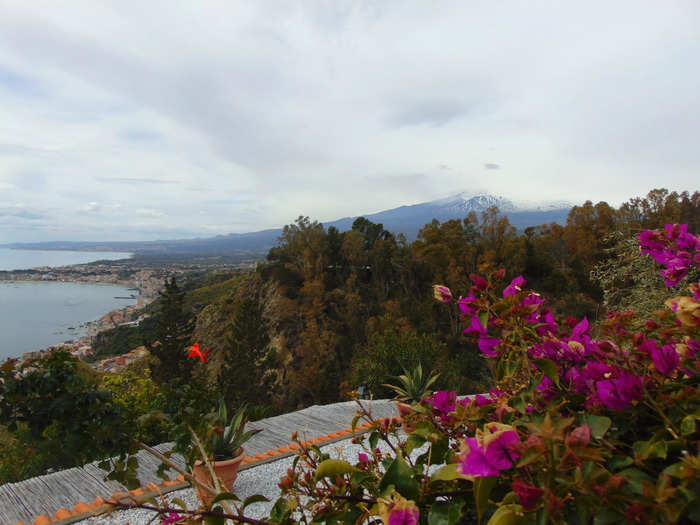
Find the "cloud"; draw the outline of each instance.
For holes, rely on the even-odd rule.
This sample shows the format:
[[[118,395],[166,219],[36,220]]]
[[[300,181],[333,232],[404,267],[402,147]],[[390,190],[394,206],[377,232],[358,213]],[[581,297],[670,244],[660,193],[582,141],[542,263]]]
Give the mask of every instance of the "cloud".
[[[38,219],[5,214],[0,240],[52,238],[153,238],[190,233],[248,231],[284,225],[302,213],[322,221],[410,204],[478,187],[510,198],[580,201],[588,199],[618,202],[662,185],[676,190],[697,188],[700,154],[694,140],[700,133],[700,72],[690,66],[700,54],[697,8],[691,3],[667,5],[641,2],[559,4],[539,7],[462,2],[307,2],[272,4],[264,2],[161,5],[128,0],[111,4],[60,5],[7,2],[0,8],[0,209],[23,201]],[[496,177],[484,177],[484,171],[506,166]]]

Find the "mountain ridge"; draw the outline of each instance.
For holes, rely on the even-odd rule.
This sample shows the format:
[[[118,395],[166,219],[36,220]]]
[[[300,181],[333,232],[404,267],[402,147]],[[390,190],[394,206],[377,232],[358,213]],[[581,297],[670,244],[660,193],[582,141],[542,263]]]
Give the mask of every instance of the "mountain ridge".
[[[408,240],[414,240],[422,227],[434,219],[443,222],[454,219],[462,219],[472,211],[478,214],[493,206],[497,207],[517,229],[552,222],[564,223],[572,204],[564,201],[519,202],[500,196],[466,191],[426,202],[403,206],[368,214],[346,217],[331,221],[323,222],[324,228],[335,227],[341,231],[350,230],[356,217],[364,217],[373,222],[382,224],[385,229],[394,233],[403,233]],[[276,240],[282,234],[282,228],[273,228],[253,232],[224,234],[211,237],[147,241],[92,242],[72,241],[53,241],[33,243],[11,243],[3,246],[21,249],[34,249],[94,251],[127,251],[139,254],[198,254],[207,255],[248,254],[263,254],[276,244]]]

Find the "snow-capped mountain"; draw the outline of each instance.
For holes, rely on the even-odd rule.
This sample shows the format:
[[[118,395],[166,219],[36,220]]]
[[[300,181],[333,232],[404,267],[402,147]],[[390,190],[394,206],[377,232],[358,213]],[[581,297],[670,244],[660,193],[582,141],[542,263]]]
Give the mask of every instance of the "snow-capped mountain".
[[[363,216],[375,223],[382,223],[385,229],[397,233],[404,233],[409,240],[415,239],[419,230],[434,218],[442,222],[453,219],[462,219],[473,211],[480,217],[482,212],[495,205],[510,221],[518,229],[541,224],[555,222],[564,224],[569,211],[573,205],[563,201],[544,201],[540,202],[524,201],[515,202],[505,197],[480,193],[462,192],[457,194],[424,203],[400,207]],[[326,227],[334,226],[342,231],[350,228],[355,217],[349,217],[324,224]]]

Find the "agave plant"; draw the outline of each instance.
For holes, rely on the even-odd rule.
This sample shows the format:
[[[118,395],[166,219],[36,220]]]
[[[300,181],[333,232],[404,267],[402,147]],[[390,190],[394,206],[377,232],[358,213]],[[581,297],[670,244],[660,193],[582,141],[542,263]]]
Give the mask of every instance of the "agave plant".
[[[413,370],[409,371],[405,370],[402,375],[396,376],[400,385],[384,384],[383,386],[390,388],[396,393],[395,400],[404,403],[416,403],[431,393],[430,387],[438,379],[439,374],[431,375],[427,374],[424,376],[421,364],[418,364]]]
[[[245,426],[248,420],[245,405],[240,408],[229,421],[228,416],[228,411],[225,402],[221,401],[217,411],[212,414],[212,423],[207,434],[207,439],[208,447],[214,459],[218,461],[232,458],[238,455],[240,447],[262,429],[256,429],[245,431]]]

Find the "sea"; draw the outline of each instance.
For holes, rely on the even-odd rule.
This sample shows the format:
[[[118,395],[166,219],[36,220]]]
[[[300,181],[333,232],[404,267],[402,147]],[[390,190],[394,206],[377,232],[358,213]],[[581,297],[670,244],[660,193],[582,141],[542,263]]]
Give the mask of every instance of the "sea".
[[[110,311],[136,303],[135,299],[128,298],[134,292],[121,286],[101,284],[84,284],[46,281],[0,281],[0,363],[9,357],[18,357],[26,352],[38,350],[69,340],[78,339],[86,334],[85,322],[96,320]],[[0,248],[0,270],[28,269],[43,266],[59,266],[84,263],[105,259],[116,260],[130,257],[130,253],[108,252],[91,252],[16,250]]]

